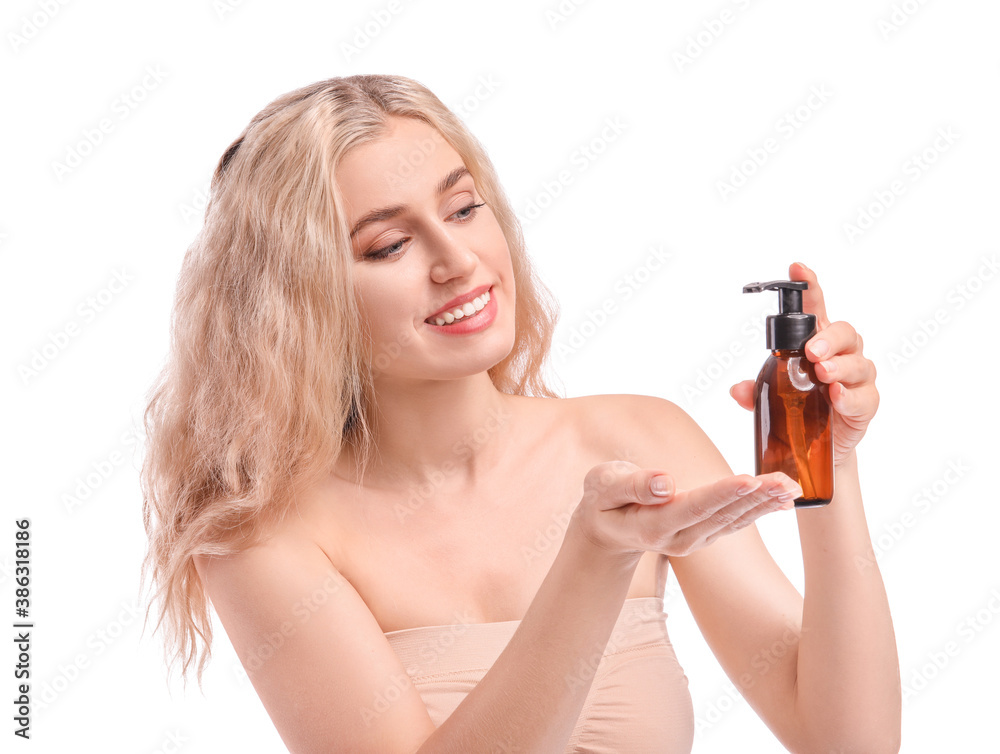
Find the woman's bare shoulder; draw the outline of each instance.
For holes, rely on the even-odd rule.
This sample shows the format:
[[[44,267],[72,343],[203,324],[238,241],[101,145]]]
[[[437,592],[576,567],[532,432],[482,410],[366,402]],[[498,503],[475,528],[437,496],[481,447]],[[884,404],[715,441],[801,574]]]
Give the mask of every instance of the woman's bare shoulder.
[[[691,416],[674,402],[661,397],[638,394],[596,394],[567,399],[565,410],[571,413],[581,432],[602,442],[606,450],[618,458],[636,463],[653,446],[665,450],[682,447],[686,442],[698,440],[704,433]]]
[[[681,407],[669,400],[662,397],[639,394],[596,394],[564,399],[566,409],[582,420],[594,422],[600,427],[614,423],[631,425],[634,421],[640,424],[654,418],[659,420],[670,419],[677,421],[691,420]]]

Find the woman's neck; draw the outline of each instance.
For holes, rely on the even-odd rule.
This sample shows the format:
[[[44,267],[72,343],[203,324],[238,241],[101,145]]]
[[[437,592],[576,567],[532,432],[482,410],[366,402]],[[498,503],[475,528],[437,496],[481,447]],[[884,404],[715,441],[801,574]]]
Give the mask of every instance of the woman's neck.
[[[371,412],[371,423],[377,451],[365,472],[364,484],[379,487],[410,489],[430,484],[443,491],[474,487],[495,471],[507,455],[515,434],[513,430],[519,397],[498,392],[486,372],[461,379],[396,382],[390,385],[376,383],[375,410]],[[355,460],[352,454],[346,454],[346,469],[353,469]]]

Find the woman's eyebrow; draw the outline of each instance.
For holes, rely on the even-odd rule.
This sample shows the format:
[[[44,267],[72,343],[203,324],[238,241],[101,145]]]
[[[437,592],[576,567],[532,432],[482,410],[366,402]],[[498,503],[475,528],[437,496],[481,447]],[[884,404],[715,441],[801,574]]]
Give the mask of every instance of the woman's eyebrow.
[[[350,234],[351,239],[367,225],[376,222],[393,218],[407,209],[407,205],[395,205],[373,210],[362,217],[354,226]],[[437,194],[441,195],[450,189],[462,178],[471,172],[463,165],[451,171],[439,184],[437,188]]]

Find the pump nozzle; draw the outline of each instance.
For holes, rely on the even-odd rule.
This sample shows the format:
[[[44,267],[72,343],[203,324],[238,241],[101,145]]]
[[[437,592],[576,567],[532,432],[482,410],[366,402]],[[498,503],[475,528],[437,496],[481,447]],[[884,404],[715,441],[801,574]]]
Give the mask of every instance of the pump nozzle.
[[[779,314],[767,316],[767,347],[772,350],[801,349],[805,343],[815,332],[816,315],[802,313],[802,291],[808,289],[808,281],[775,280],[767,282],[757,282],[748,284],[743,287],[743,293],[754,293],[772,290],[779,291]]]
[[[776,280],[764,283],[751,283],[743,287],[743,293],[751,293],[762,292],[766,290],[780,290],[779,313],[802,313],[802,296],[801,292],[808,289],[808,281],[800,281]]]

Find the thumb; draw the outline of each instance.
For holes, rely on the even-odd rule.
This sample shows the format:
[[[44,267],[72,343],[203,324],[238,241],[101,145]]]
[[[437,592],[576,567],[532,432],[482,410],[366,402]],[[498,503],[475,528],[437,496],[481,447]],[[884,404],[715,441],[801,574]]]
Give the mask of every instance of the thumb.
[[[744,380],[732,386],[729,391],[731,395],[742,408],[753,411],[754,403],[753,393],[755,382],[754,380]]]
[[[668,472],[658,469],[638,469],[628,474],[617,478],[614,486],[608,492],[605,505],[600,506],[604,509],[623,507],[634,502],[643,506],[661,505],[672,499],[676,488],[674,479]]]
[[[673,477],[666,472],[658,471],[647,471],[639,472],[645,476],[648,475],[648,488],[653,495],[652,499],[646,500],[639,501],[646,504],[658,504],[671,497],[675,491],[675,483]]]

